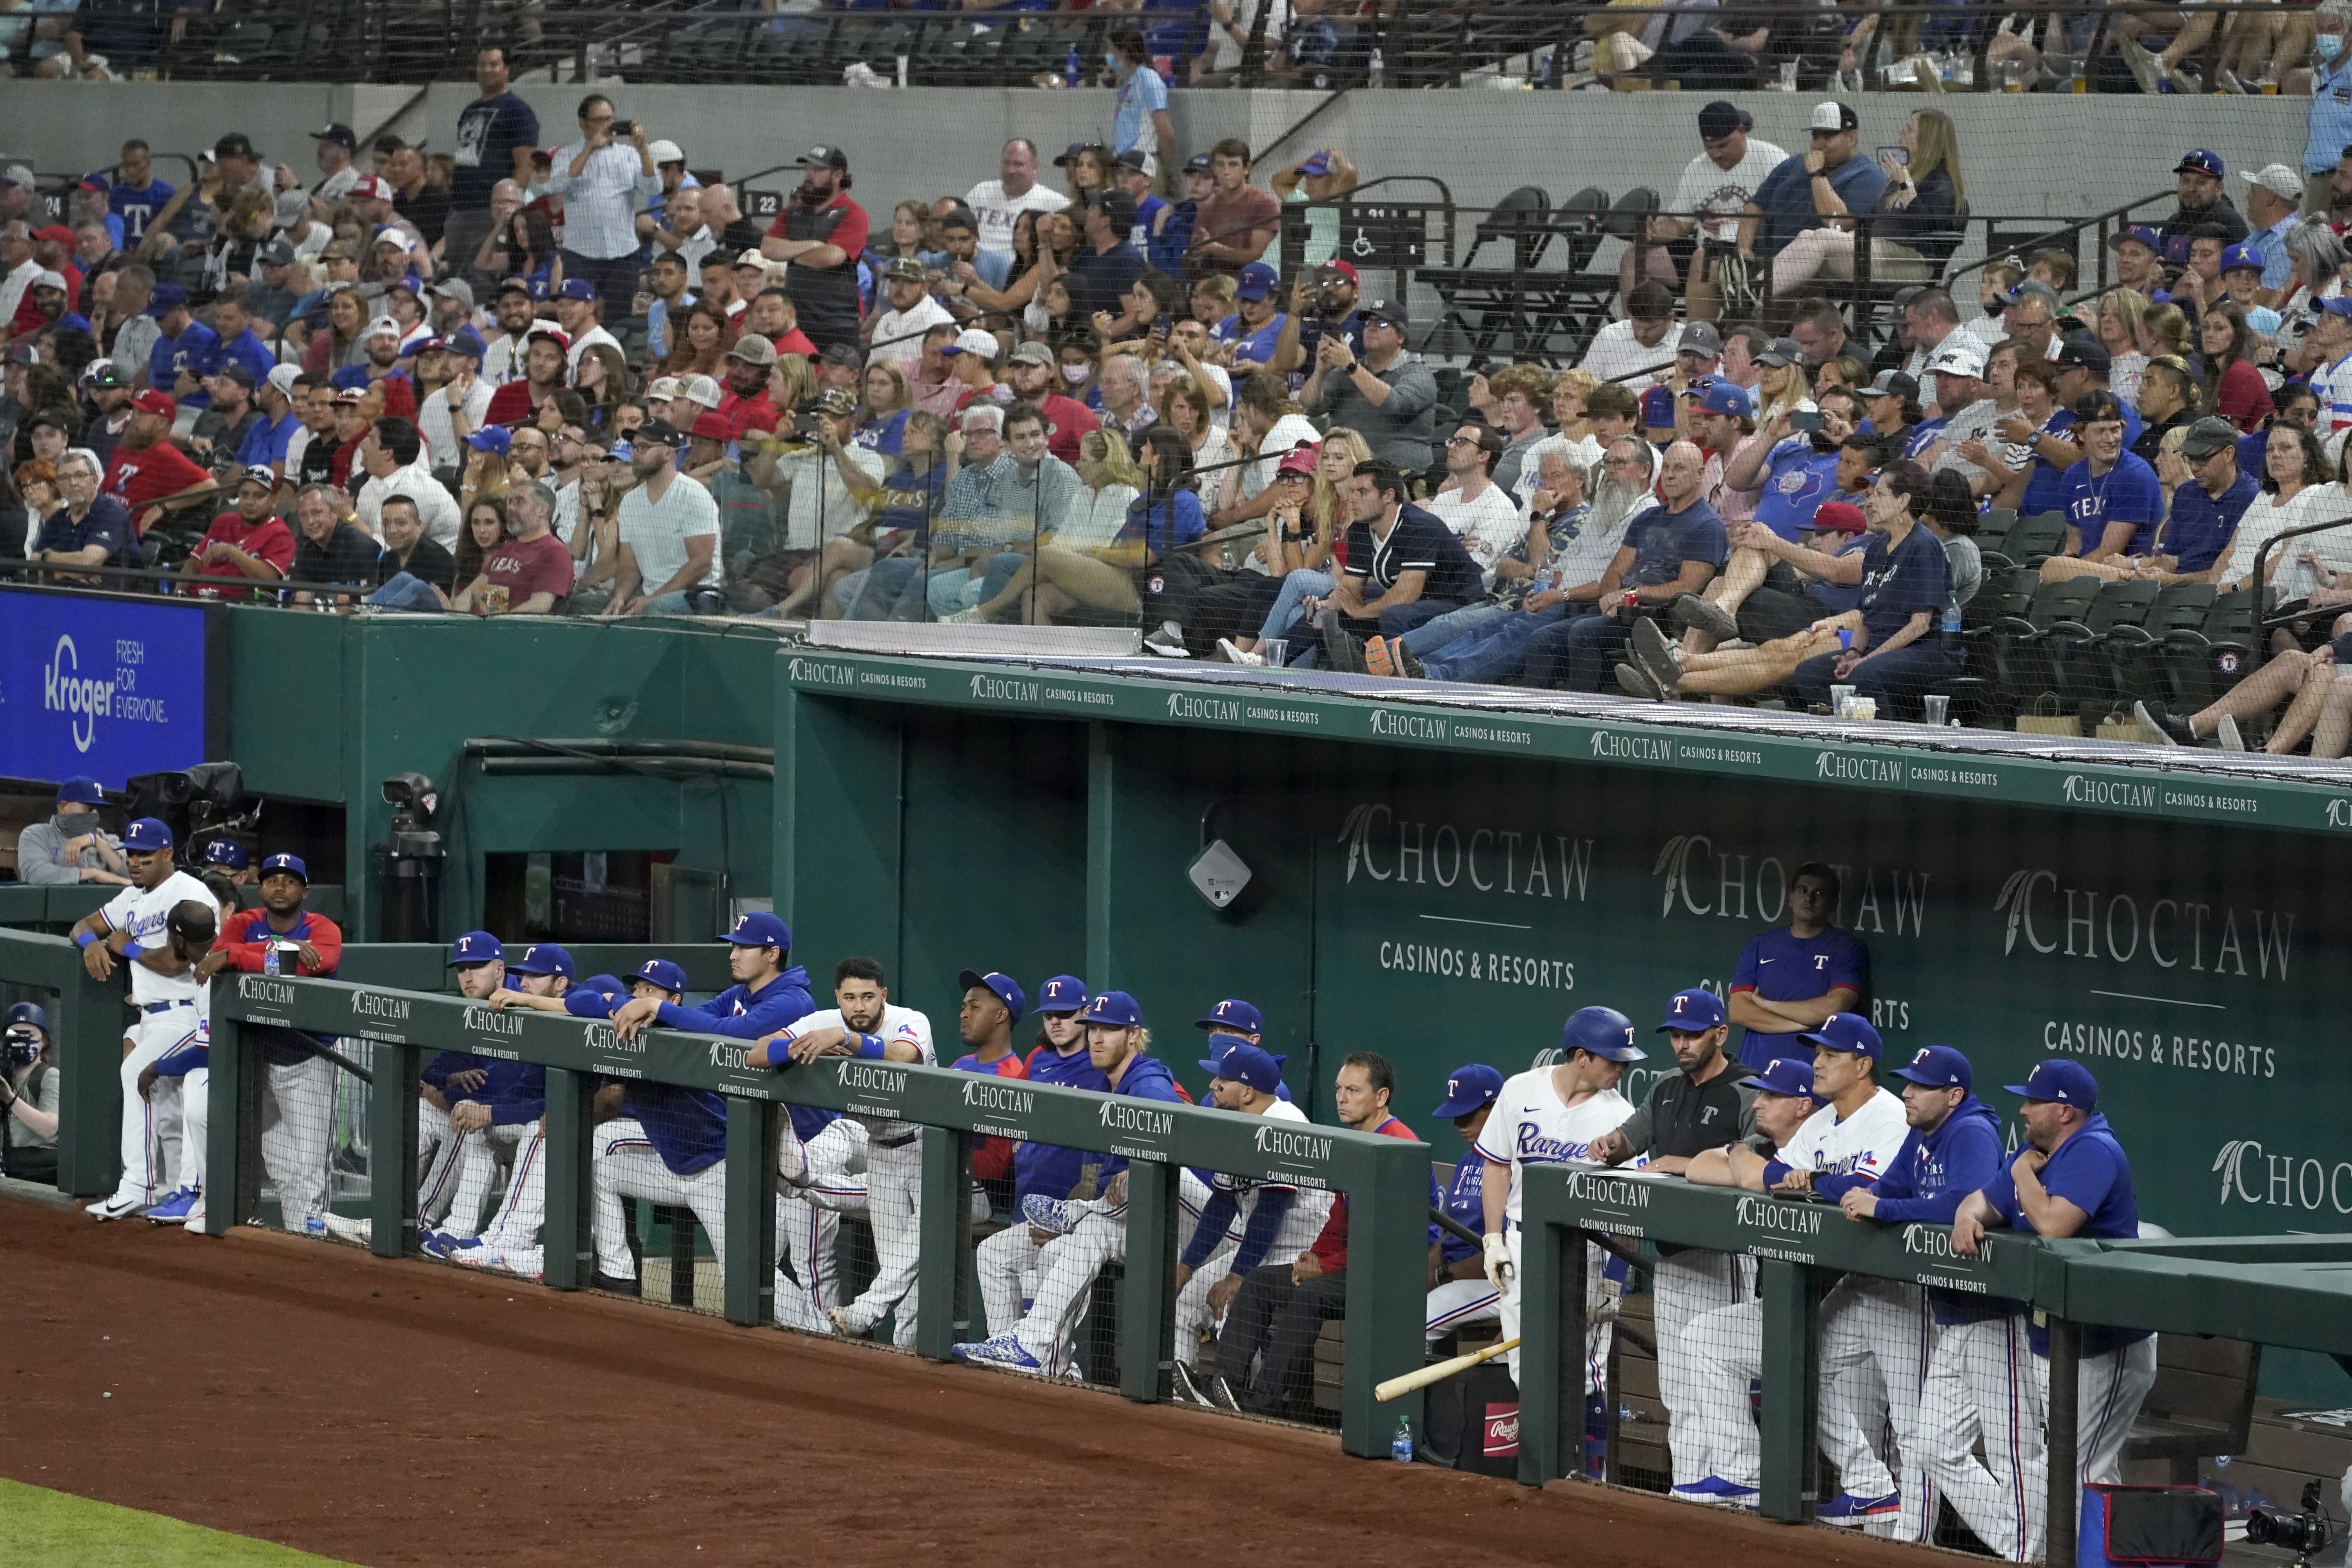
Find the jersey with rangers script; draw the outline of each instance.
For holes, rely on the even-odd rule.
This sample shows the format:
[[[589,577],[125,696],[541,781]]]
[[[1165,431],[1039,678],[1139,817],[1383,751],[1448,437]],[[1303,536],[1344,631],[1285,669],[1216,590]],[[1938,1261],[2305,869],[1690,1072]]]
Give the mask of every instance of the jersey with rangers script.
[[[1507,1081],[1475,1144],[1476,1152],[1489,1161],[1513,1166],[1506,1214],[1513,1225],[1520,1221],[1522,1196],[1521,1167],[1532,1164],[1592,1163],[1590,1145],[1603,1133],[1613,1131],[1633,1114],[1634,1107],[1612,1088],[1591,1095],[1572,1106],[1563,1103],[1553,1084],[1554,1068],[1545,1068],[1523,1073]]]
[[[152,950],[167,945],[166,923],[172,910],[181,902],[195,902],[217,916],[217,906],[203,883],[184,871],[175,871],[155,889],[146,891],[134,885],[122,888],[100,912],[110,930],[123,931],[143,949]],[[130,1001],[142,1006],[168,1002],[195,1002],[200,989],[192,971],[176,978],[160,974],[142,963],[130,963]]]
[[[1849,1186],[1875,1182],[1886,1173],[1910,1132],[1901,1099],[1882,1088],[1863,1106],[1840,1121],[1835,1106],[1827,1104],[1811,1115],[1777,1155],[1780,1164],[1814,1173],[1813,1190],[1834,1198]]]
[[[918,1010],[886,1004],[878,1026],[873,1032],[887,1043],[899,1040],[917,1048],[921,1065],[937,1066],[937,1058],[928,1016]],[[796,1040],[823,1028],[846,1028],[840,1008],[816,1010],[793,1022],[788,1036]],[[889,1141],[918,1131],[911,1123],[856,1114],[852,1119],[864,1124],[871,1136]]]

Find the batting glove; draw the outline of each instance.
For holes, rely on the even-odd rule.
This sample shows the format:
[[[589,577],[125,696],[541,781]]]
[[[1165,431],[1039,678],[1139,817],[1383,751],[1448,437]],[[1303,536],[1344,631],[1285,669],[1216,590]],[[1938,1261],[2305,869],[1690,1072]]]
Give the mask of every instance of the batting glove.
[[[1515,1269],[1505,1237],[1497,1234],[1487,1234],[1484,1239],[1484,1273],[1496,1290],[1506,1290]]]

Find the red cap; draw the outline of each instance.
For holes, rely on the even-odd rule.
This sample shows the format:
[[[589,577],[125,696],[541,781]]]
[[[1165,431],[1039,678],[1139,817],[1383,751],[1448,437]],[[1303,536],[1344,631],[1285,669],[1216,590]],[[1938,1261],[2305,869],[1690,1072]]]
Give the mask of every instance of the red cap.
[[[37,239],[46,239],[70,248],[77,243],[77,237],[72,229],[63,225],[53,224],[34,231],[33,237]]]
[[[1866,531],[1867,524],[1865,516],[1858,507],[1849,502],[1832,500],[1821,504],[1809,526],[1816,531],[1832,531],[1849,534],[1859,534]]]
[[[131,406],[139,412],[156,415],[169,421],[176,416],[176,404],[172,396],[149,387],[137,393],[131,400]]]
[[[734,439],[734,431],[730,421],[713,412],[705,411],[694,419],[688,432],[692,437],[726,442]]]
[[[1325,269],[1339,272],[1346,276],[1350,282],[1360,284],[1360,280],[1357,269],[1349,263],[1343,260],[1332,259],[1320,264]]]
[[[395,193],[387,181],[373,174],[362,176],[356,181],[351,189],[351,195],[357,197],[378,199],[387,201],[394,201]]]
[[[1319,449],[1312,446],[1300,446],[1286,453],[1277,464],[1276,478],[1292,473],[1312,478],[1316,470]]]

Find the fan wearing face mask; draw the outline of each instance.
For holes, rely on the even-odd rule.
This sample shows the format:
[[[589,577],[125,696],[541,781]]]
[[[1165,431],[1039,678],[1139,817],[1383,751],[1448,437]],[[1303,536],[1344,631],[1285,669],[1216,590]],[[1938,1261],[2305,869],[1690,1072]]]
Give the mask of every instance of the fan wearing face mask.
[[[95,778],[81,775],[67,779],[59,785],[55,813],[49,820],[26,826],[19,834],[17,847],[18,877],[30,885],[64,885],[80,883],[124,887],[131,881],[119,838],[101,829],[97,808],[103,803],[103,790]]]

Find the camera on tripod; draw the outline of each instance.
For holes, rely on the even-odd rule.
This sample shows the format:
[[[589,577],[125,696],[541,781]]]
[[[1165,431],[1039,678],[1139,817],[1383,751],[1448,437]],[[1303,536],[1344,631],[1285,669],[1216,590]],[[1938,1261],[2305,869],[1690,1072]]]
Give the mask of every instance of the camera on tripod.
[[[2246,1540],[2252,1543],[2277,1546],[2296,1553],[2299,1564],[2327,1545],[2331,1538],[2328,1521],[2320,1508],[2320,1482],[2314,1480],[2307,1483],[2301,1493],[2298,1512],[2293,1515],[2258,1509],[2251,1510],[2247,1515]]]

